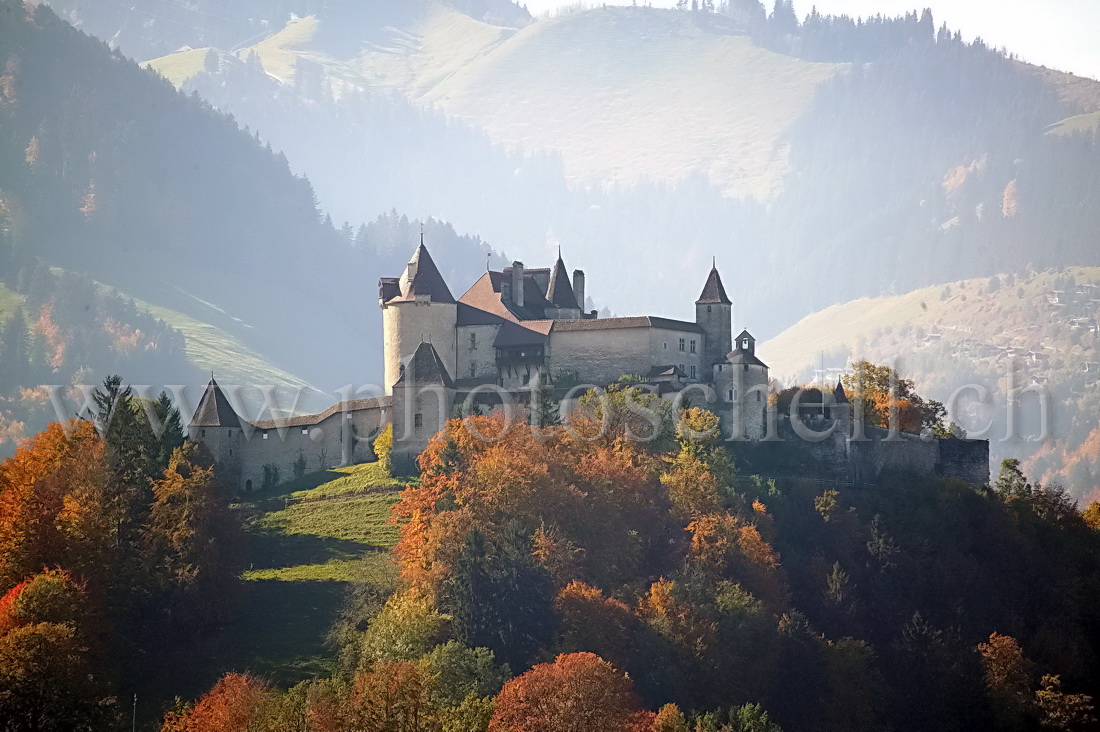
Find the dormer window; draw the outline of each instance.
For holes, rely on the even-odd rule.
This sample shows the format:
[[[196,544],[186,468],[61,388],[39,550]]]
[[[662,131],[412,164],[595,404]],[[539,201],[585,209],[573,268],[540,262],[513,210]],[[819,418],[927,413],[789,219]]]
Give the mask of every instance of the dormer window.
[[[750,343],[748,338],[743,338],[741,344],[742,350],[748,350],[749,348],[749,343]]]

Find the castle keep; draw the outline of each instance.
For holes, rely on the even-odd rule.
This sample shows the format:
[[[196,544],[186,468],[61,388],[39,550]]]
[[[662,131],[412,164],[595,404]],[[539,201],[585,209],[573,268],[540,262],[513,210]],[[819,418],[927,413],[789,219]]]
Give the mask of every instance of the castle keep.
[[[500,271],[487,271],[456,300],[422,241],[400,276],[381,278],[378,289],[383,321],[384,394],[374,398],[344,401],[319,414],[250,422],[241,419],[212,378],[189,426],[190,438],[205,442],[243,490],[274,484],[304,473],[372,458],[368,439],[388,423],[394,426],[393,462],[402,470],[414,470],[414,458],[461,404],[475,404],[487,410],[503,392],[523,404],[539,389],[586,385],[605,386],[625,375],[635,376],[648,391],[686,406],[703,406],[719,415],[725,436],[756,441],[766,436],[769,368],[756,356],[754,337],[745,329],[733,336],[733,305],[713,264],[695,303],[694,322],[651,316],[599,318],[596,311],[584,311],[586,284],[583,270],[568,271],[560,254],[551,268],[528,268],[518,261]],[[938,440],[886,451],[848,446],[846,439],[850,426],[843,390],[838,388],[838,404],[830,412],[831,437],[814,448],[847,472],[879,471],[893,465],[945,472]],[[975,481],[981,469],[957,470],[953,462],[946,472]],[[971,447],[970,452],[962,462],[979,462],[981,458]]]

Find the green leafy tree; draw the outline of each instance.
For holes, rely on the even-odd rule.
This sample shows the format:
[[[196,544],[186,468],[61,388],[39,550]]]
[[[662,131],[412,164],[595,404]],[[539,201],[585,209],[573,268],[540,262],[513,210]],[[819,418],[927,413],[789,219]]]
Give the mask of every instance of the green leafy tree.
[[[504,539],[491,546],[476,528],[470,532],[457,561],[448,589],[445,605],[452,617],[456,636],[468,646],[488,648],[512,669],[527,668],[537,652],[549,644],[554,630],[553,585],[549,573],[534,560],[532,537],[516,524],[506,527]]]

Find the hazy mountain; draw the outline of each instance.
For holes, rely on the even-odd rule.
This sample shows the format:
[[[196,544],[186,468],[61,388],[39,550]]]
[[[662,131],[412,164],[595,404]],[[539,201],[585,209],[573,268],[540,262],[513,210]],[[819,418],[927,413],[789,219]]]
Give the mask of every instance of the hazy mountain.
[[[292,173],[285,158],[196,97],[180,94],[169,84],[58,19],[47,6],[0,2],[0,45],[4,52],[0,89],[0,277],[5,286],[0,315],[7,329],[0,355],[25,364],[11,385],[5,377],[0,400],[38,383],[97,382],[110,370],[131,380],[162,384],[196,380],[200,370],[215,369],[226,379],[314,385],[329,392],[346,384],[370,384],[380,373],[380,330],[375,291],[378,276],[398,273],[420,234],[420,226],[394,212],[359,227],[338,230],[319,212],[309,181]],[[434,219],[424,225],[443,271],[452,279],[472,278],[486,266],[487,246]],[[18,401],[0,404],[8,419],[20,421],[30,408]],[[54,286],[47,264],[80,277]],[[115,305],[110,290],[129,296]],[[48,412],[39,404],[32,423]],[[11,318],[22,307],[18,325]]]
[[[639,8],[601,8],[522,25],[486,22],[442,3],[424,3],[399,19],[357,26],[363,40],[354,51],[325,39],[329,25],[352,33],[337,7],[292,20],[259,42],[228,52],[197,49],[152,60],[150,65],[256,129],[316,184],[320,204],[338,220],[361,220],[389,208],[443,218],[530,262],[549,257],[559,242],[571,264],[588,270],[594,298],[618,312],[649,311],[689,318],[691,300],[711,254],[735,279],[737,321],[763,335],[773,334],[811,311],[858,296],[898,292],[962,277],[1098,262],[1089,232],[1096,228],[1095,142],[1091,136],[1045,134],[1051,125],[1066,133],[1081,128],[1100,104],[1097,82],[1031,67],[935,26],[929,13],[863,23],[814,15],[801,24],[751,13],[722,15]]]
[[[845,365],[860,359],[895,363],[903,377],[914,379],[922,394],[947,402],[955,391],[970,384],[990,390],[990,402],[981,405],[972,389],[959,394],[960,423],[972,436],[986,426],[994,460],[1010,457],[1025,459],[1029,474],[1045,482],[1058,481],[1083,498],[1093,499],[1100,477],[1100,436],[1095,417],[1100,406],[1100,334],[1100,268],[1091,267],[965,280],[918,290],[900,296],[862,299],[836,305],[811,315],[760,346],[761,357],[770,365],[772,376],[789,385],[823,380],[834,382]],[[1035,391],[1041,385],[1049,394],[1049,441],[1040,442],[1040,398]],[[1011,392],[1019,398],[1015,434],[1010,430],[1008,396]]]

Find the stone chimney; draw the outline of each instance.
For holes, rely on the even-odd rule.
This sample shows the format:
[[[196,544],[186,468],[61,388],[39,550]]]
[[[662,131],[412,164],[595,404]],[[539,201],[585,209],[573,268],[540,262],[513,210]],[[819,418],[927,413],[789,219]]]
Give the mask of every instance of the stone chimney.
[[[583,271],[578,269],[573,271],[572,279],[573,289],[576,301],[583,314],[585,307],[585,275]]]
[[[519,261],[514,261],[512,265],[511,274],[511,282],[512,300],[517,307],[524,307],[523,263]]]

